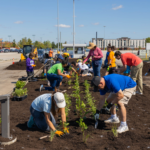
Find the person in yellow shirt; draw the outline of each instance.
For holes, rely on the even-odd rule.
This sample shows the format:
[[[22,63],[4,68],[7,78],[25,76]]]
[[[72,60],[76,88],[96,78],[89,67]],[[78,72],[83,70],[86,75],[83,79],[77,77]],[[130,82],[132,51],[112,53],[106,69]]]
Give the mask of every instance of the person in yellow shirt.
[[[106,75],[114,73],[114,72],[116,68],[116,63],[115,62],[116,60],[114,55],[115,53],[114,54],[115,47],[110,45],[110,43],[107,48],[108,48],[109,56],[108,54],[107,60],[108,58],[108,62],[107,67],[108,65],[107,70],[105,74]]]

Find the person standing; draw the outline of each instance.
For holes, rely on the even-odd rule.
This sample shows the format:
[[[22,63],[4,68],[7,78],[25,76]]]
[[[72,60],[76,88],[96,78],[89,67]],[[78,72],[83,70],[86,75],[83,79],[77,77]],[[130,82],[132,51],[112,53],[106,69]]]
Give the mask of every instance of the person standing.
[[[33,80],[34,70],[33,68],[36,66],[34,63],[33,57],[35,57],[35,55],[32,51],[29,55],[29,56],[26,60],[26,69],[28,78],[30,78],[31,75]]]
[[[116,61],[114,54],[115,54],[114,51],[114,46],[111,47],[110,43],[107,48],[109,53],[108,58],[107,56],[108,61],[106,74],[105,75],[111,74],[114,73],[115,68],[116,70],[116,65],[115,61]]]
[[[130,66],[131,68],[131,75],[130,77],[136,82],[137,80],[137,86],[139,91],[135,92],[142,95],[143,93],[143,81],[142,76],[143,62],[139,57],[134,54],[130,53],[127,53],[123,54],[119,51],[115,52],[115,54],[116,59],[118,59],[119,60],[120,58],[123,64],[123,67],[116,70],[116,71],[121,72],[119,71],[124,72],[127,68],[127,66]]]
[[[92,63],[94,76],[100,76],[100,71],[102,63],[103,54],[100,48],[97,47],[94,43],[90,43],[88,49],[90,49],[89,53],[85,60],[83,61],[83,65],[91,56],[92,58]]]
[[[27,124],[28,128],[32,128],[36,127],[42,131],[49,131],[50,129],[55,132],[56,135],[61,136],[65,133],[69,133],[69,130],[63,126],[66,121],[65,107],[66,105],[65,98],[63,94],[64,93],[56,92],[54,95],[50,94],[45,94],[41,95],[35,99],[32,103],[30,107],[30,112],[31,114],[29,120]],[[63,130],[64,132],[56,130],[56,122],[55,117],[56,117],[59,112],[61,115]]]
[[[117,130],[118,133],[122,133],[128,131],[129,129],[126,121],[127,119],[127,115],[125,105],[127,105],[133,94],[136,88],[136,82],[131,79],[130,77],[122,75],[116,74],[112,74],[102,77],[94,77],[92,81],[95,87],[96,88],[100,89],[100,94],[102,97],[97,108],[95,116],[95,120],[97,120],[99,119],[99,115],[105,103],[106,93],[110,93],[107,99],[106,100],[108,104],[106,108],[105,109],[106,113],[110,111],[111,111],[111,117],[107,120],[103,121],[106,123],[119,123],[120,121],[116,114],[116,108],[115,104],[117,104],[120,110],[121,119],[121,123],[118,129]]]
[[[49,52],[49,57],[50,59],[53,58],[53,52],[51,48]]]

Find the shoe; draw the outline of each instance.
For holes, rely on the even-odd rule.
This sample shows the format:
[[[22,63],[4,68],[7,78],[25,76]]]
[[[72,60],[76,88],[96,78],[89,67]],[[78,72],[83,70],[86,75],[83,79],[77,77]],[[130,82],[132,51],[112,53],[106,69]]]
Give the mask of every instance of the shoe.
[[[50,82],[48,81],[47,85],[50,87]]]
[[[103,121],[106,123],[120,123],[120,121],[118,117],[113,118],[111,117],[108,119]]]
[[[42,84],[40,87],[40,92],[45,90],[44,86]]]
[[[128,126],[126,126],[120,125],[117,130],[117,133],[122,133],[128,131],[129,131],[129,130]]]
[[[132,95],[136,95],[136,91],[135,93],[134,91]]]
[[[90,73],[88,73],[87,76],[92,76],[92,74]]]
[[[32,128],[33,127],[35,123],[34,124],[33,116],[31,114],[29,120],[27,123],[28,128]]]
[[[142,95],[144,94],[138,91],[135,92],[138,94]]]

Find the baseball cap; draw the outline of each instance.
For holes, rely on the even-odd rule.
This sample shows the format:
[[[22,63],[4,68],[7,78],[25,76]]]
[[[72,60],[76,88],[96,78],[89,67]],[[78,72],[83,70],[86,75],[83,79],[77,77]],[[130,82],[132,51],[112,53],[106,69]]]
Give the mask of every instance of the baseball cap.
[[[61,54],[60,56],[59,54],[58,59],[60,59],[64,60],[64,59]]]
[[[92,85],[94,85],[94,90],[95,92],[98,91],[98,86],[100,83],[100,81],[101,77],[99,76],[95,76],[92,80]]]
[[[58,107],[59,108],[64,108],[66,105],[65,98],[63,94],[64,93],[58,92],[57,91],[54,95],[54,99],[56,103],[56,104]]]

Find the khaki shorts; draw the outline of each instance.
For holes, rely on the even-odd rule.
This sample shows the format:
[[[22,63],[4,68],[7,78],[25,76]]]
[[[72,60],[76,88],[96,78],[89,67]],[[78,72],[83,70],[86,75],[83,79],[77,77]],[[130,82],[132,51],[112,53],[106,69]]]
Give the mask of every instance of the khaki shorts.
[[[136,85],[135,87],[127,89],[126,88],[123,92],[124,96],[120,101],[121,102],[124,104],[128,104],[128,103],[136,89]],[[116,93],[111,92],[108,97],[108,98],[113,99],[117,98],[116,97]]]

